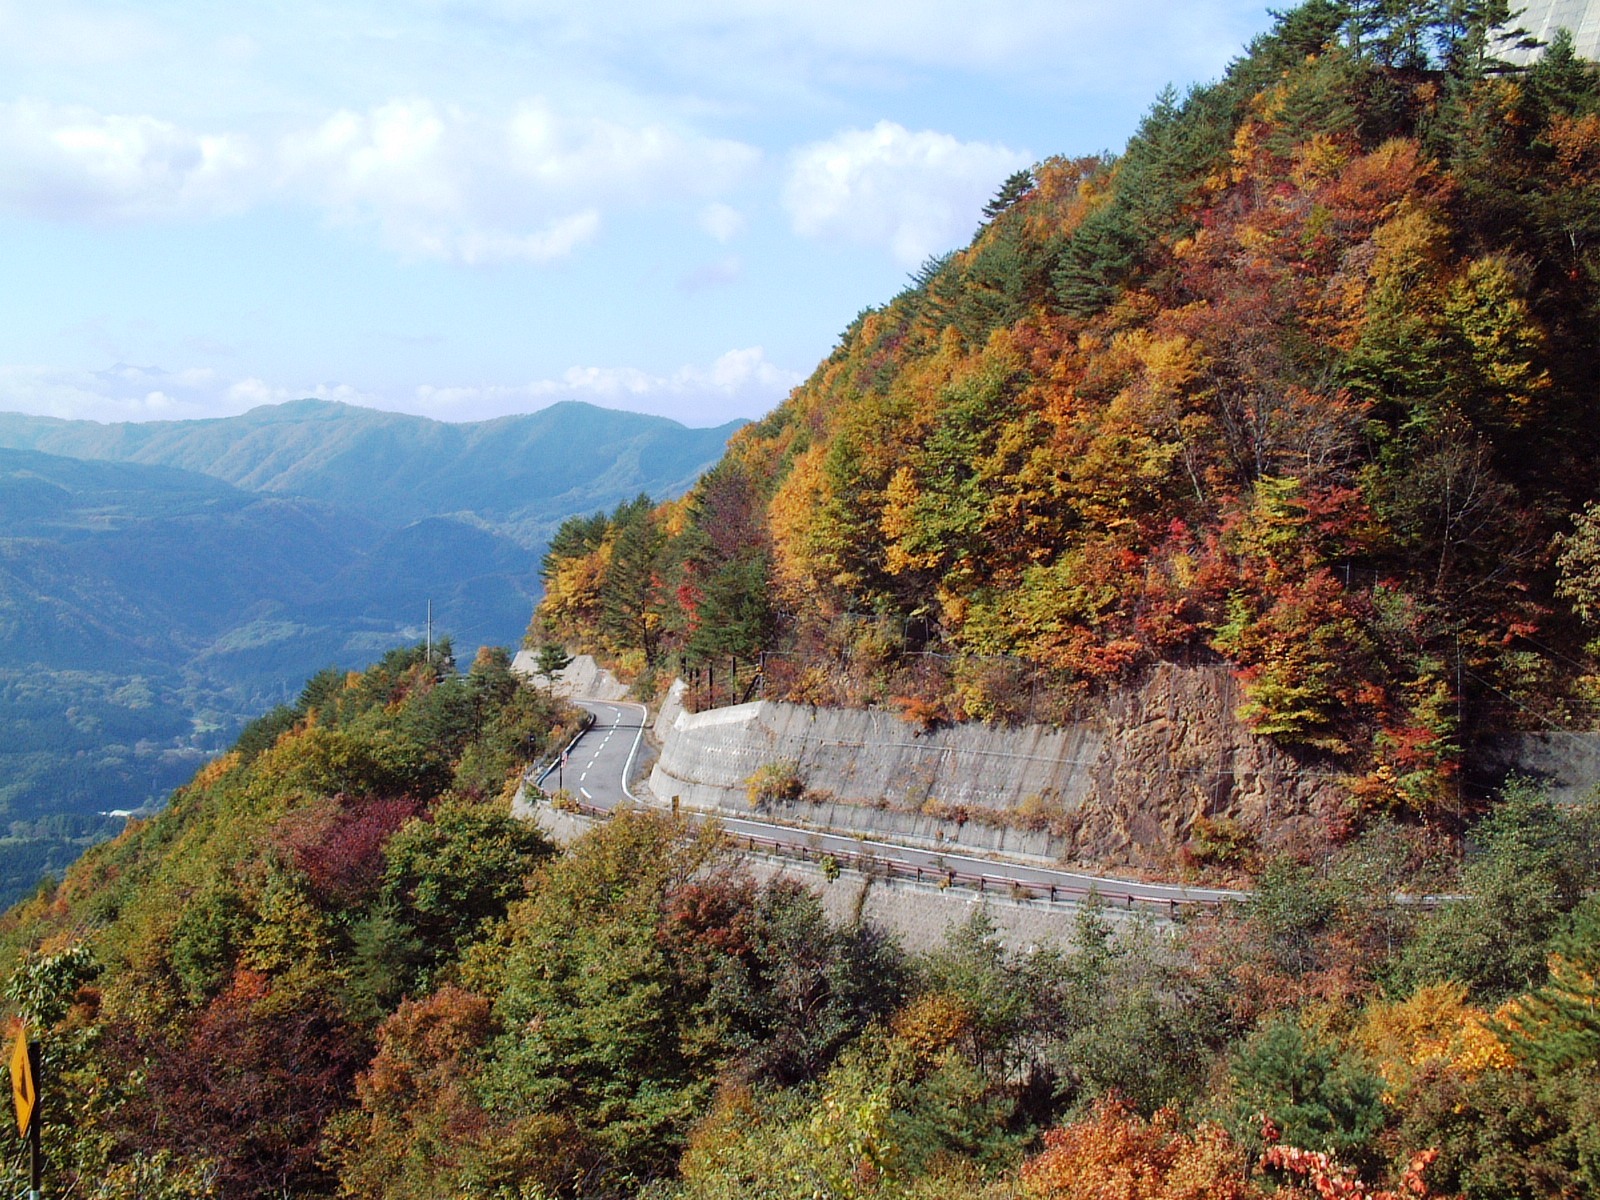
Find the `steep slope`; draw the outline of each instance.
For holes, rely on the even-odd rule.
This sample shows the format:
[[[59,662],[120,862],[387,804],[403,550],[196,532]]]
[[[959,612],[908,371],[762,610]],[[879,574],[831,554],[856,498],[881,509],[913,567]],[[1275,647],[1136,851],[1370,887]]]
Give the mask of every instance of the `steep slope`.
[[[1452,827],[1465,803],[1457,783],[1462,748],[1495,729],[1591,725],[1600,699],[1590,623],[1600,614],[1600,517],[1593,508],[1600,441],[1593,386],[1600,356],[1600,83],[1561,41],[1524,74],[1506,75],[1488,53],[1487,10],[1459,19],[1421,8],[1390,14],[1313,2],[1294,11],[1217,85],[1160,100],[1120,159],[1050,159],[1006,182],[970,247],[926,265],[902,294],[859,317],[815,374],[774,414],[742,432],[685,504],[568,526],[552,541],[542,628],[655,660],[765,653],[769,692],[808,702],[898,704],[913,720],[1072,718],[1166,663],[1225,664],[1240,686],[1239,718],[1292,752],[1304,772],[1342,780],[1350,819],[1392,810]],[[1226,807],[1239,784],[1222,780],[1214,803]]]
[[[1556,805],[1519,781],[1474,825],[1465,862],[1411,791],[1396,808],[1435,827],[1377,819],[1336,848],[1302,845],[1266,861],[1239,829],[1209,828],[1210,851],[1260,868],[1249,898],[1157,931],[1085,904],[1055,944],[1008,947],[981,907],[933,953],[912,957],[861,919],[836,929],[793,878],[757,884],[725,838],[632,809],[559,852],[504,808],[529,759],[567,744],[554,703],[488,651],[464,678],[413,646],[360,673],[322,672],[172,799],[0,920],[0,976],[57,1086],[44,1110],[50,1193],[96,1200],[436,1200],[817,1200],[982,1200],[1589,1197],[1600,1193],[1600,804]],[[1518,687],[1529,704],[1579,694],[1590,663],[1579,623],[1600,609],[1600,522],[1587,509],[1548,567],[1512,553],[1561,526],[1586,489],[1584,406],[1590,201],[1547,174],[1485,224],[1460,197],[1473,177],[1447,156],[1475,102],[1492,105],[1475,130],[1537,140],[1554,124],[1493,106],[1549,88],[1550,74],[1487,81],[1465,36],[1505,6],[1308,2],[1196,104],[1219,124],[1185,143],[1182,205],[1118,177],[1141,162],[1008,181],[977,244],[859,325],[795,403],[749,435],[684,504],[633,503],[565,525],[554,543],[545,616],[641,660],[785,645],[766,665],[791,693],[900,701],[920,723],[989,702],[995,715],[1146,696],[1127,720],[1152,757],[1187,749],[1191,724],[1226,722],[1235,686],[1260,729],[1280,661],[1336,664],[1361,686],[1347,715],[1305,705],[1302,730],[1257,734],[1356,768],[1395,748],[1355,739],[1406,680],[1488,678],[1535,636],[1547,655]],[[1484,242],[1515,244],[1542,190],[1560,195],[1561,230],[1508,294],[1482,265]],[[1002,305],[967,276],[1011,212],[1039,223],[1010,260],[1031,280]],[[1254,674],[1241,639],[1292,598],[1306,617]],[[1519,630],[1495,625],[1500,599],[1459,583],[1459,555],[1535,620]],[[1343,103],[1382,119],[1353,142],[1316,141]],[[1504,341],[1488,394],[1467,390],[1498,328],[1540,332]],[[817,873],[859,897],[888,883],[824,858]],[[1566,111],[1594,113],[1600,87],[1567,62]],[[1456,418],[1468,422],[1481,455],[1443,459]],[[1538,397],[1519,421],[1495,423],[1496,397]],[[1014,637],[1030,657],[981,652],[978,637]],[[1076,239],[1119,193],[1133,209]],[[7,1183],[22,1192],[22,1147],[11,1142]],[[1441,536],[1402,515],[1444,511]],[[1516,155],[1493,159],[1495,181],[1515,181]],[[1392,500],[1408,478],[1432,508]],[[1425,163],[1406,130],[1440,139]],[[917,295],[945,277],[934,316]]]
[[[7,733],[0,761],[0,898],[15,898],[47,868],[59,869],[81,849],[81,839],[115,831],[99,814],[155,803],[233,736],[241,724],[330,662],[359,667],[419,631],[431,599],[439,628],[467,644],[514,640],[532,602],[534,557],[503,534],[439,517],[393,530],[320,501],[248,493],[205,475],[160,466],[86,461],[0,449],[0,713]]]
[[[644,490],[662,496],[680,494],[717,458],[740,421],[712,429],[690,429],[668,419],[608,410],[569,400],[534,413],[475,423],[449,423],[315,399],[257,408],[237,417],[210,420],[110,424],[0,413],[0,445],[80,458],[164,465],[208,474],[252,491],[289,494],[327,501],[391,526],[449,513],[471,513],[530,546],[541,545],[565,516],[611,506]]]

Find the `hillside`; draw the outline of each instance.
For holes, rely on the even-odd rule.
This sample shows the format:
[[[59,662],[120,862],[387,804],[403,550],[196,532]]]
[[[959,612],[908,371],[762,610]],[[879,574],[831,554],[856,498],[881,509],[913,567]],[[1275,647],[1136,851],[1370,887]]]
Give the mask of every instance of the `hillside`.
[[[321,672],[171,799],[0,920],[0,976],[58,1088],[45,1110],[50,1192],[93,1200],[436,1200],[1085,1200],[1582,1200],[1600,1190],[1600,802],[1556,806],[1525,780],[1478,799],[1456,789],[1459,749],[1492,723],[1590,721],[1600,560],[1591,418],[1600,278],[1600,76],[1556,45],[1525,75],[1499,72],[1484,37],[1504,7],[1309,3],[1284,14],[1217,85],[1164,101],[1114,162],[1050,160],[1004,183],[975,242],[857,321],[813,378],[678,502],[631,501],[563,524],[551,542],[538,632],[596,645],[650,672],[714,666],[726,699],[730,658],[766,653],[767,685],[799,699],[897,706],[916,729],[960,717],[1067,719],[1135,685],[1196,667],[1233,676],[1241,721],[1351,800],[1327,829],[1273,854],[1219,821],[1209,846],[1255,878],[1248,898],[1161,928],[1112,924],[1091,900],[1054,943],[1006,946],[980,905],[933,953],[910,955],[866,921],[830,925],[815,894],[784,877],[761,883],[729,844],[661,812],[625,810],[562,852],[506,812],[526,765],[566,744],[575,717],[485,649],[465,675],[418,645],[394,650],[363,673]],[[1149,723],[1178,739],[1194,724],[1177,690]]]
[[[969,247],[926,264],[900,296],[859,316],[811,378],[769,417],[735,435],[726,456],[682,503],[570,523],[552,540],[539,633],[658,663],[765,656],[767,695],[807,702],[898,707],[912,721],[1067,719],[1090,713],[1164,663],[1227,665],[1241,690],[1240,719],[1293,754],[1300,771],[1347,780],[1334,838],[1374,813],[1397,813],[1454,831],[1479,800],[1460,791],[1461,755],[1487,733],[1519,728],[1592,728],[1596,717],[1600,434],[1593,383],[1600,374],[1600,99],[1594,70],[1560,40],[1523,74],[1503,70],[1477,17],[1315,2],[1298,7],[1218,84],[1160,99],[1119,158],[1050,158],[1002,185]]]
[[[450,423],[315,399],[256,408],[238,417],[205,420],[108,424],[0,413],[0,446],[79,458],[167,466],[211,475],[249,491],[319,499],[391,527],[434,516],[467,513],[532,548],[542,546],[559,522],[572,514],[610,507],[643,491],[665,496],[680,494],[717,458],[739,421],[713,429],[690,429],[670,420],[565,401],[534,413],[474,423]]]
[[[103,814],[155,805],[265,708],[293,694],[308,676],[327,665],[358,668],[422,633],[431,600],[436,629],[465,649],[516,642],[538,595],[536,564],[545,536],[566,516],[648,490],[662,495],[682,491],[721,451],[730,428],[692,431],[670,421],[568,403],[528,416],[461,426],[316,401],[263,408],[233,419],[106,426],[0,413],[0,455],[0,715],[9,736],[0,751],[0,903],[9,903],[122,823]]]
[[[0,450],[0,508],[7,521],[0,543],[0,717],[8,734],[0,751],[0,900],[15,900],[47,870],[61,871],[90,840],[115,833],[122,821],[102,814],[154,805],[232,740],[241,725],[329,663],[362,665],[419,630],[431,597],[441,627],[486,640],[513,639],[532,600],[534,557],[509,538],[450,519],[433,519],[393,531],[318,501],[250,494],[203,475],[163,467],[78,461],[31,452]]]
[[[1060,926],[1060,943],[1006,947],[981,907],[929,954],[909,955],[870,923],[831,925],[817,896],[790,878],[759,883],[713,829],[698,833],[664,813],[624,811],[562,852],[506,810],[524,766],[566,744],[576,719],[487,650],[461,675],[414,647],[394,651],[364,673],[317,675],[296,702],[262,718],[155,816],[89,852],[64,879],[0,918],[0,969],[8,1002],[43,1049],[50,1193],[104,1200],[266,1200],[284,1195],[372,1200],[623,1200],[937,1200],[1080,1200],[1127,1180],[1126,1195],[1157,1200],[1256,1200],[1583,1197],[1600,1185],[1593,993],[1600,941],[1600,826],[1595,809],[1562,810],[1519,788],[1478,828],[1480,856],[1457,875],[1423,841],[1390,824],[1307,866],[1283,857],[1267,865],[1251,899],[1164,930],[1118,923],[1091,904]],[[1395,903],[1394,889],[1445,886],[1467,894],[1450,906]],[[11,1173],[25,1158],[5,1131]]]

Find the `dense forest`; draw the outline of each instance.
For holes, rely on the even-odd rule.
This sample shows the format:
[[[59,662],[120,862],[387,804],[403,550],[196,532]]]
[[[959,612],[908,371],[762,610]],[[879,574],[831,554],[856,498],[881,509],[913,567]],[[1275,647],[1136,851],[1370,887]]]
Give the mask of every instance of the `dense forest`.
[[[428,611],[470,646],[505,643],[517,637],[537,596],[536,565],[547,538],[567,515],[614,504],[643,487],[663,496],[679,495],[719,456],[733,425],[691,431],[673,421],[564,401],[533,415],[472,423],[450,423],[314,400],[260,407],[225,419],[104,424],[0,413],[0,727],[0,906],[7,906],[122,826],[118,812],[151,810],[265,708],[294,694],[310,669],[327,664],[361,668],[421,635]]]
[[[814,376],[677,503],[638,500],[560,528],[533,637],[595,646],[650,678],[736,655],[797,699],[900,706],[912,720],[1018,719],[1023,694],[1069,713],[1160,661],[1230,663],[1256,730],[1348,774],[1355,808],[1335,845],[1252,861],[1249,897],[1169,924],[1128,923],[1088,904],[1055,945],[1008,947],[981,909],[931,953],[910,954],[868,923],[832,924],[804,886],[755,880],[712,828],[626,811],[561,851],[508,810],[525,768],[562,745],[580,718],[487,649],[462,674],[447,651],[399,649],[363,673],[323,672],[172,798],[0,920],[0,979],[43,1051],[48,1194],[95,1200],[310,1197],[368,1200],[918,1200],[1213,1200],[1600,1195],[1600,805],[1557,806],[1524,780],[1469,808],[1458,785],[1460,753],[1483,728],[1592,724],[1599,699],[1600,535],[1592,400],[1600,297],[1600,77],[1559,40],[1529,70],[1507,70],[1487,33],[1503,5],[1313,0],[1279,18],[1217,84],[1161,99],[1121,157],[1047,161],[1004,182],[969,248],[930,264],[888,306],[862,314]]]
[[[0,921],[6,1000],[42,1048],[48,1195],[114,1200],[339,1196],[377,1200],[644,1197],[673,1200],[983,1196],[993,1200],[1588,1196],[1600,1187],[1600,899],[1600,811],[1559,808],[1518,786],[1475,831],[1481,850],[1457,880],[1404,826],[1381,822],[1323,862],[1270,861],[1249,901],[1172,926],[1116,923],[1093,905],[1062,927],[1062,944],[1007,949],[981,909],[931,953],[911,956],[870,924],[831,925],[815,892],[783,878],[758,885],[715,832],[645,812],[622,813],[560,853],[506,804],[524,766],[562,743],[576,719],[486,650],[466,674],[420,648],[395,652],[366,673],[315,677],[297,704],[267,715],[155,816],[102,846]],[[1397,899],[1397,889],[1447,880],[1466,897],[1433,907]],[[6,1132],[14,1187],[26,1156]]]
[[[814,375],[768,418],[742,431],[686,500],[656,507],[643,498],[560,529],[543,564],[547,593],[530,636],[599,648],[638,668],[764,657],[768,695],[810,702],[898,706],[914,721],[1064,719],[1161,661],[1229,663],[1242,682],[1245,719],[1317,770],[1349,775],[1358,816],[1387,812],[1459,830],[1461,751],[1488,730],[1591,728],[1597,713],[1600,551],[1594,382],[1600,363],[1600,81],[1560,38],[1524,71],[1495,58],[1503,4],[1314,2],[1289,12],[1216,84],[1161,97],[1119,158],[1051,158],[1004,181],[969,247],[928,263],[891,303],[862,313]]]

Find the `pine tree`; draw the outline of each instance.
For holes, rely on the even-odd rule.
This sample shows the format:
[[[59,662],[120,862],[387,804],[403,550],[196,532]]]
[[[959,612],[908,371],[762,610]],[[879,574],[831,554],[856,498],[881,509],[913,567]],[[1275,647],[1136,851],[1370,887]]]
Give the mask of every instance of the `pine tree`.
[[[648,662],[654,662],[660,649],[661,613],[657,560],[667,540],[652,518],[652,501],[642,494],[633,501],[619,506],[610,521],[616,535],[601,591],[600,631],[619,648],[642,650]]]
[[[1549,962],[1550,981],[1538,991],[1522,999],[1504,1029],[1516,1054],[1539,1070],[1550,1072],[1577,1067],[1600,1067],[1600,901],[1592,899],[1575,911],[1568,931],[1554,941]]]
[[[1035,187],[1035,181],[1031,169],[1022,169],[1013,173],[1004,181],[994,197],[984,205],[983,212],[986,219],[992,220],[1010,208]]]

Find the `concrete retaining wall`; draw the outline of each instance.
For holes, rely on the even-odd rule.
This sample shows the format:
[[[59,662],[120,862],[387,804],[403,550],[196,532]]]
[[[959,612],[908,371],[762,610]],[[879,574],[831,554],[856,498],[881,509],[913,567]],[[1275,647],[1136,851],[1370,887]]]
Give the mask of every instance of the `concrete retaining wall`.
[[[817,864],[778,856],[740,851],[741,862],[759,882],[793,879],[819,895],[826,913],[834,923],[846,926],[862,920],[891,933],[906,949],[919,953],[939,946],[949,931],[982,910],[994,924],[998,938],[1010,949],[1024,950],[1046,944],[1069,947],[1080,906],[1068,900],[1016,900],[992,893],[982,894],[959,887],[945,888],[899,879],[891,880],[844,868],[831,880]],[[556,810],[547,804],[529,805],[521,793],[513,803],[513,814],[533,821],[560,846],[570,845],[601,822],[596,818]],[[1106,907],[1100,911],[1114,925],[1140,920],[1162,925],[1169,923],[1163,917]]]
[[[1473,782],[1484,787],[1495,787],[1509,774],[1525,775],[1544,784],[1552,798],[1561,803],[1576,803],[1593,797],[1600,782],[1600,733],[1547,732],[1509,735],[1494,738],[1478,748],[1468,766]]]
[[[551,686],[555,695],[567,698],[580,698],[607,701],[623,700],[629,698],[629,689],[608,670],[599,666],[593,656],[584,654],[576,656],[565,670],[557,673]],[[521,649],[513,658],[510,669],[541,684],[548,682],[537,670],[537,653]]]
[[[808,794],[801,800],[764,805],[763,814],[788,823],[868,834],[924,846],[959,845],[964,848],[1054,861],[1065,845],[1049,833],[986,823],[981,815],[1014,810],[1027,804],[1067,813],[1078,806],[1092,784],[1089,770],[1100,750],[1100,736],[1092,727],[1000,729],[972,724],[926,732],[885,713],[813,708],[772,702],[757,702],[692,714],[680,711],[668,721],[666,709],[656,724],[663,749],[649,780],[652,793],[663,802],[676,797],[689,808],[749,815],[747,779],[765,764],[793,762]],[[965,820],[924,814],[924,808],[937,813],[961,808],[974,815]]]
[[[1022,901],[955,888],[944,889],[904,880],[886,880],[845,870],[831,881],[813,864],[759,855],[743,855],[744,863],[758,880],[793,879],[819,894],[825,911],[835,924],[851,924],[859,919],[889,932],[907,949],[919,953],[939,947],[951,929],[970,920],[976,912],[984,912],[994,924],[997,936],[1011,950],[1025,950],[1050,944],[1069,948],[1080,907],[1068,901]],[[1102,915],[1115,926],[1139,920],[1166,925],[1164,918],[1135,915],[1119,909],[1102,908]]]

